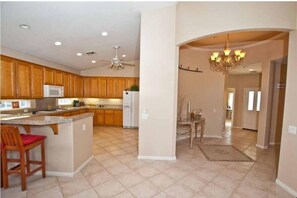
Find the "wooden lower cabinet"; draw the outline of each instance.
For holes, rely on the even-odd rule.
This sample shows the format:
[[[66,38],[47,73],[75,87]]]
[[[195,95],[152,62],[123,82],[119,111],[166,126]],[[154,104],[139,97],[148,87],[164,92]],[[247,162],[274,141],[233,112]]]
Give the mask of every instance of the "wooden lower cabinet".
[[[114,111],[114,115],[113,113],[114,117],[113,119],[114,123],[114,126],[123,126],[123,111],[121,110],[112,110]]]
[[[98,125],[102,126],[105,125],[105,119],[104,110],[95,110],[95,116],[94,114],[95,120],[94,125]]]
[[[113,110],[104,110],[104,124],[107,126],[113,126],[114,124],[114,119]]]

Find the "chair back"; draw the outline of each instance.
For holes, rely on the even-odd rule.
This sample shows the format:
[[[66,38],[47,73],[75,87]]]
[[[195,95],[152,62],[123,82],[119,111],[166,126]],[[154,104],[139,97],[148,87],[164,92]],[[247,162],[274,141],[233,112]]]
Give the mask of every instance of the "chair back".
[[[13,149],[17,149],[21,147],[23,147],[23,142],[21,136],[17,127],[8,125],[1,125],[1,142],[4,147],[4,148]]]

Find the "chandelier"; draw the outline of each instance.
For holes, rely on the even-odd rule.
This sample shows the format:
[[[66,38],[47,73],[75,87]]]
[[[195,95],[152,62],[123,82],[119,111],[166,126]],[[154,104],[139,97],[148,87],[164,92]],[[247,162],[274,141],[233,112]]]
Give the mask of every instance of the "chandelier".
[[[228,73],[230,69],[234,69],[239,66],[243,63],[243,60],[246,54],[246,52],[244,52],[241,50],[234,50],[234,54],[231,54],[231,50],[232,51],[229,47],[230,46],[229,41],[229,33],[227,36],[227,41],[226,41],[224,50],[222,53],[218,52],[213,52],[209,59],[210,67],[212,71],[216,71],[224,73],[222,74],[226,74]]]

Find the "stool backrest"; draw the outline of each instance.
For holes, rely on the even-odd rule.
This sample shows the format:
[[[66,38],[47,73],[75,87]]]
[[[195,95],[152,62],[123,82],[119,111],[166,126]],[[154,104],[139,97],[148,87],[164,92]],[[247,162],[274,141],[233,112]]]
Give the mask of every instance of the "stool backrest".
[[[2,143],[5,147],[14,148],[14,147],[16,148],[23,147],[23,142],[21,136],[17,127],[8,125],[1,125],[1,137]]]

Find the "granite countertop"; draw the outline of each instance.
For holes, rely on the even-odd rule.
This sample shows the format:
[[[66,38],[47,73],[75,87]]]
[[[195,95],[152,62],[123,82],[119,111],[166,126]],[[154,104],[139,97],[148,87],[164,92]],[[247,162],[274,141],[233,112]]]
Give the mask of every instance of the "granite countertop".
[[[1,123],[4,124],[26,125],[43,125],[58,124],[71,122],[82,119],[87,117],[94,116],[94,114],[92,113],[82,113],[84,114],[80,114],[68,117],[60,116],[43,116],[39,115],[29,117],[13,119],[9,120],[1,120]]]

